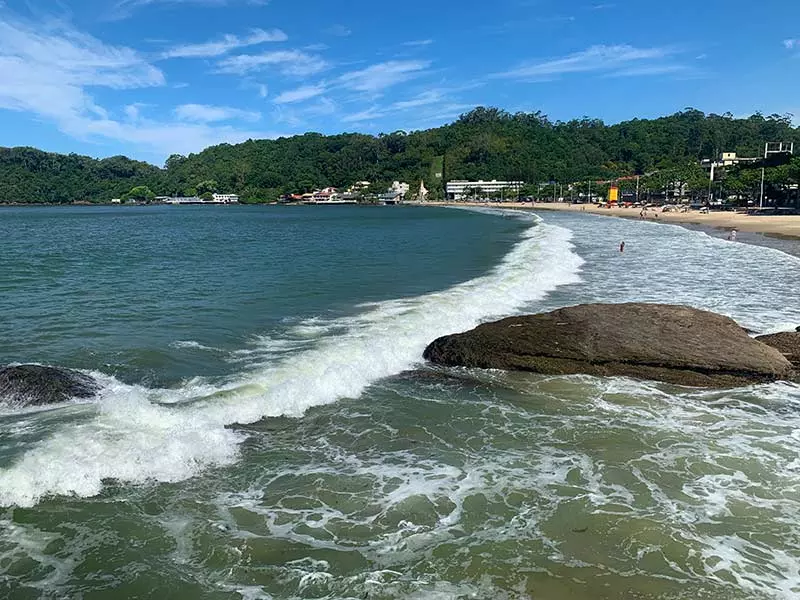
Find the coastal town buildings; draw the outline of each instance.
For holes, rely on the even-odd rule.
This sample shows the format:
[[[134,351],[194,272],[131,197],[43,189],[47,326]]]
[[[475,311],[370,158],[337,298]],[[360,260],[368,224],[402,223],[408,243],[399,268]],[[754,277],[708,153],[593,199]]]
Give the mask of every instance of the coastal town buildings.
[[[489,197],[496,194],[503,194],[509,197],[517,195],[519,190],[525,183],[521,181],[497,181],[499,180],[485,181],[481,180],[477,181],[455,180],[447,183],[446,187],[447,197],[448,200],[465,200],[469,198],[480,197]]]
[[[237,204],[240,199],[238,195],[234,194],[213,194],[211,199],[207,200],[197,196],[183,197],[178,197],[160,196],[155,198],[155,202],[174,205],[214,205]]]
[[[224,204],[234,204],[239,203],[240,199],[237,194],[219,194],[215,193],[212,196],[215,203]]]

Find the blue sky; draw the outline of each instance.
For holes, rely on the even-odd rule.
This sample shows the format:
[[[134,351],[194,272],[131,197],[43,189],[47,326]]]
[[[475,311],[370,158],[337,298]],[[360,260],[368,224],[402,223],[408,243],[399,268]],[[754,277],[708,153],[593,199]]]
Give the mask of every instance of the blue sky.
[[[208,145],[316,131],[326,133],[353,131],[372,133],[426,128],[446,123],[477,105],[496,106],[513,112],[542,110],[555,121],[590,115],[609,122],[665,115],[690,106],[709,112],[749,115],[753,112],[800,114],[800,3],[795,0],[673,0],[662,2],[639,0],[397,0],[0,0],[0,146],[30,145],[52,151],[105,156],[122,154],[160,164],[169,154],[198,152]]]

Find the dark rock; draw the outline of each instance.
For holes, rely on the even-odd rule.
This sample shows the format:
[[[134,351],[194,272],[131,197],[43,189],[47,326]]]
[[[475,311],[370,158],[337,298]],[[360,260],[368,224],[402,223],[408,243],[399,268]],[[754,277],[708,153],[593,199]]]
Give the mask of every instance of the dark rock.
[[[73,370],[35,365],[21,365],[0,368],[0,402],[7,403],[22,407],[55,404],[74,398],[86,399],[95,396],[99,388],[97,382],[89,376]]]
[[[756,338],[760,342],[772,347],[779,351],[794,366],[796,370],[800,371],[800,332],[786,332],[760,336]]]
[[[730,318],[688,307],[652,304],[599,304],[570,307],[544,314],[508,318],[497,322],[484,324],[469,332],[438,338],[424,352],[425,359],[440,365],[527,371],[552,375],[585,374],[599,376],[625,376],[699,387],[730,387],[789,378],[793,376],[792,366],[780,352],[753,339]]]

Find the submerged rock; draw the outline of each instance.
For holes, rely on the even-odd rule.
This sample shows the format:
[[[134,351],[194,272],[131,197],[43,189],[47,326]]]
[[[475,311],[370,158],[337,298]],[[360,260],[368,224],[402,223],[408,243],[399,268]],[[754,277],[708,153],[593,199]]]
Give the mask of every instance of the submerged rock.
[[[430,344],[424,354],[424,358],[441,365],[528,371],[554,375],[585,374],[599,376],[625,376],[697,387],[728,387],[792,378],[793,366],[780,352],[752,338],[730,318],[683,306],[631,303],[611,305],[599,304],[570,307],[543,314],[508,318],[497,322],[484,324],[469,332],[442,337]]]
[[[796,370],[800,371],[800,332],[786,332],[760,336],[756,338],[760,342],[772,347],[779,351],[794,366]]]
[[[95,380],[85,374],[67,369],[35,365],[20,365],[0,368],[0,402],[22,407],[53,404],[63,402],[73,398],[87,399],[96,395],[100,387]]]

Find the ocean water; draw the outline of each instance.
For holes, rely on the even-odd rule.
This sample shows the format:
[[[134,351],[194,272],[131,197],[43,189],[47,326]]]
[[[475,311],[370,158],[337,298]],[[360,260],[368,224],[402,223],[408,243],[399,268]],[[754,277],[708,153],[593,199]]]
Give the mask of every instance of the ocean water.
[[[791,329],[800,324],[800,259],[777,249],[727,242],[715,235],[673,226],[582,215],[402,207],[113,207],[0,209],[0,363],[33,362],[83,369],[103,382],[100,398],[37,410],[0,405],[0,598],[228,598],[735,599],[800,597],[800,386],[783,383],[711,392],[619,378],[555,377],[430,367],[420,357],[428,341],[486,320],[585,302],[651,301],[683,303],[720,312],[761,333]]]

